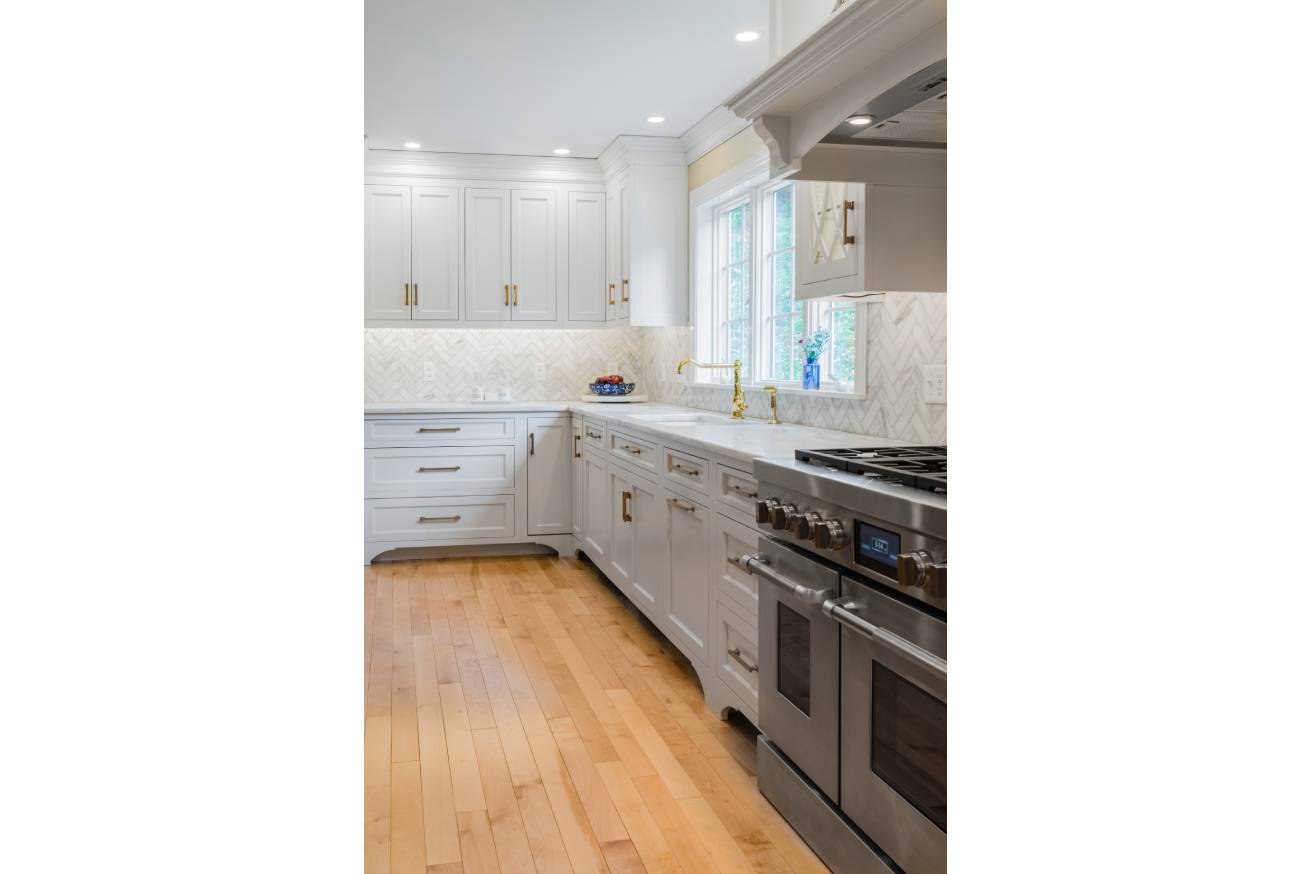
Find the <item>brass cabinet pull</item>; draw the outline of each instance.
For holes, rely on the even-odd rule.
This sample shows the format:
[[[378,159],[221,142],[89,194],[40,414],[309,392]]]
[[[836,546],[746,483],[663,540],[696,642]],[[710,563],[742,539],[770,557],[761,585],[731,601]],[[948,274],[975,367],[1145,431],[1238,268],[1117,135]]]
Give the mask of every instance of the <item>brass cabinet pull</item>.
[[[535,434],[530,432],[528,436],[529,446],[529,455],[535,455]]]
[[[586,433],[587,437],[594,439],[599,439],[603,436],[601,433],[595,432],[588,430]]]
[[[853,245],[856,237],[848,232],[848,217],[854,210],[856,205],[854,201],[847,200],[843,202],[843,241],[844,245]]]
[[[728,487],[732,490],[736,491],[748,498],[754,499],[758,497],[758,493],[754,491],[750,491],[732,482]]]
[[[641,448],[632,446],[628,444],[624,444],[621,448],[630,453],[636,455],[641,453]]]
[[[404,283],[404,303],[407,307],[410,303],[409,296],[409,283]]]
[[[442,433],[457,432],[462,429],[458,426],[452,427],[420,427],[417,429],[417,433]]]
[[[622,521],[627,522],[632,522],[632,517],[629,508],[629,503],[632,497],[632,493],[628,491],[623,491],[622,496],[621,511]]]
[[[460,470],[461,466],[455,466],[431,467],[418,467],[415,471],[419,473],[438,472],[455,472]]]
[[[743,657],[740,648],[731,648],[727,652],[732,657],[744,666],[748,672],[757,672],[759,669],[759,664],[752,665]]]
[[[505,297],[505,305],[508,306],[510,305],[510,296],[509,285],[505,283],[504,287]]]
[[[613,306],[617,303],[614,298],[615,283],[609,283],[608,285],[609,293],[608,305]]]
[[[450,516],[419,516],[417,520],[420,523],[449,522],[457,522],[462,518],[461,515],[454,515]]]
[[[418,298],[419,286],[417,282],[413,284],[413,291],[412,304],[417,307],[418,304]]]
[[[517,284],[513,284],[513,305],[517,307],[519,305],[518,294],[518,288]]]
[[[581,435],[575,434],[573,439],[575,443],[574,452],[574,458],[582,458],[579,448],[579,444],[581,439]]]
[[[690,476],[700,476],[700,470],[683,466],[675,462],[671,462],[671,467],[673,470],[685,473]]]
[[[626,277],[622,281],[621,301],[625,303],[630,301],[630,298],[628,294],[629,281]]]
[[[675,498],[671,497],[667,499],[671,505],[682,511],[695,513],[697,507],[690,505],[684,505]]]

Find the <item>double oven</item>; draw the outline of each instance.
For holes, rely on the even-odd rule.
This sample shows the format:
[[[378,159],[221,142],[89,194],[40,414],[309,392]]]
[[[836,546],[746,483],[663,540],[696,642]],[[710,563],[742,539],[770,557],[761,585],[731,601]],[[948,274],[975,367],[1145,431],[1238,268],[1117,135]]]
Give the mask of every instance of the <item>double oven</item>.
[[[741,557],[740,564],[759,578],[760,698],[759,783],[763,792],[837,874],[878,871],[938,874],[946,871],[946,683],[945,498],[798,463],[761,461],[755,466],[761,489],[756,519],[763,534],[760,552]]]

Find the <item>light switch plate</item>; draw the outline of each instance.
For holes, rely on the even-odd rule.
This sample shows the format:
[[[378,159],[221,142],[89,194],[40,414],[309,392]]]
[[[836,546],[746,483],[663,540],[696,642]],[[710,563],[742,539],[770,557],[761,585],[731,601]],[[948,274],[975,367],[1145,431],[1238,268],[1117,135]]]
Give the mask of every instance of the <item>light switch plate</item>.
[[[922,395],[924,404],[945,405],[947,401],[947,365],[924,365],[922,369],[923,383],[923,390]]]
[[[434,381],[436,378],[436,373],[435,362],[429,361],[425,361],[423,364],[423,381]]]
[[[546,366],[544,362],[536,362],[534,366],[534,380],[540,382],[546,380]]]

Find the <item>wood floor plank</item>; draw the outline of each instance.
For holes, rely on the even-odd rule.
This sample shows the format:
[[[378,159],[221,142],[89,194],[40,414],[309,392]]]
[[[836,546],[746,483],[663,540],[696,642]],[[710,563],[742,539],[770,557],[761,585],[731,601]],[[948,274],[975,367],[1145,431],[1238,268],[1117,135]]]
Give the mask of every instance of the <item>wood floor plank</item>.
[[[608,693],[627,725],[661,780],[665,783],[673,797],[679,799],[698,796],[699,791],[669,747],[655,729],[627,690],[615,690]]]
[[[392,600],[393,590],[392,571],[391,567],[381,567],[378,572],[378,580],[374,622],[373,649],[370,661],[365,717],[391,716],[392,657],[392,623],[393,619]]]
[[[441,684],[440,689],[444,730],[452,779],[455,808],[458,813],[476,810],[486,810],[486,802],[483,792],[473,738],[465,710],[460,684]]]
[[[457,816],[463,869],[465,874],[499,874],[500,870],[489,818],[485,810],[460,811]]]
[[[365,787],[389,787],[391,779],[391,721],[389,716],[366,717],[365,734]]]
[[[572,782],[585,810],[593,832],[603,848],[607,842],[627,840],[628,835],[596,769],[596,763],[588,753],[570,719],[551,720],[551,730]]]
[[[473,737],[498,859],[502,871],[534,871],[533,856],[517,801],[517,797],[504,758],[496,729],[474,729]]]
[[[420,778],[420,765],[418,761],[392,763],[391,810],[391,874],[426,874],[426,855],[425,851]]]
[[[696,784],[702,797],[710,806],[716,819],[723,827],[754,870],[768,874],[788,874],[790,867],[765,833],[750,811],[739,804],[728,787],[709,764],[709,760],[699,756],[691,756],[681,760],[684,769]]]
[[[391,835],[390,810],[390,775],[386,786],[365,787],[365,853],[364,866],[365,874],[386,874],[390,873]]]
[[[660,829],[662,835],[686,874],[717,874],[717,870],[705,846],[683,813],[676,800],[668,792],[667,788],[657,775],[631,779]]]
[[[760,792],[753,776],[744,771],[732,758],[707,760],[731,791],[736,802],[753,816],[769,839],[796,874],[828,874],[828,869]]]
[[[646,870],[631,840],[621,840],[602,844],[602,848],[609,870],[615,874],[641,874]]]
[[[645,804],[622,763],[611,762],[598,765],[597,769],[633,843],[647,870],[654,874],[681,874],[682,870],[652,815]]]
[[[520,702],[520,711],[528,730],[528,736],[543,784],[573,870],[577,874],[598,874],[608,869],[584,807],[573,784],[553,736],[547,727],[544,733],[535,729],[539,725],[545,728],[545,722],[539,711],[534,717],[528,713],[532,706],[531,702]]]
[[[407,564],[394,576],[393,609],[393,652],[391,702],[392,730],[392,762],[418,762],[418,749],[417,704],[414,683],[414,668],[410,616],[410,578],[413,568]]]
[[[751,874],[753,867],[711,806],[704,798],[697,796],[676,799],[678,805],[705,847],[721,874]]]
[[[437,706],[421,705],[418,712],[421,780],[426,861],[429,866],[461,861],[454,791],[443,720],[438,697]]]

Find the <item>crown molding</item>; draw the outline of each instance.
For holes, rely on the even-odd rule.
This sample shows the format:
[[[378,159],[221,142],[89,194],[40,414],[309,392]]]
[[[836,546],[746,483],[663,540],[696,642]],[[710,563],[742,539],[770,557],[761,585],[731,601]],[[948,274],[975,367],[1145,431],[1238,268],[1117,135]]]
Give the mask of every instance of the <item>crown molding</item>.
[[[686,153],[679,137],[657,137],[634,135],[619,135],[600,154],[597,159],[607,181],[632,166],[670,166],[685,167],[687,163]]]
[[[709,152],[741,131],[750,126],[750,122],[740,118],[725,106],[717,106],[679,137],[684,150],[687,163],[691,163]]]
[[[765,114],[778,115],[796,111],[877,60],[880,54],[892,50],[946,19],[946,0],[853,0],[834,12],[825,23],[751,82],[728,98],[723,105],[738,117],[751,120]]]
[[[466,179],[590,183],[600,183],[605,179],[597,159],[409,151],[373,149],[365,153],[365,175],[373,177],[421,177],[441,179]]]

